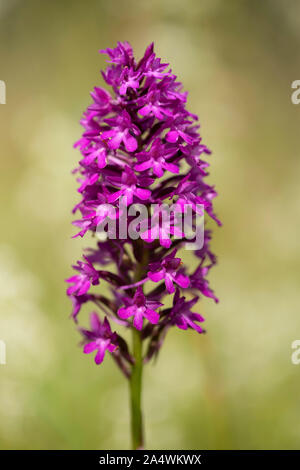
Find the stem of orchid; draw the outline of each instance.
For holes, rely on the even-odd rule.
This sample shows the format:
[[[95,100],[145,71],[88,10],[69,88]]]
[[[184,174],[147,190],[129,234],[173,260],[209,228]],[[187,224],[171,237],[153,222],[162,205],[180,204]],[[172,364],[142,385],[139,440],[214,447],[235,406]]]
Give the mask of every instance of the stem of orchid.
[[[137,330],[133,325],[132,329],[133,351],[134,362],[132,369],[129,383],[130,385],[130,397],[131,419],[131,428],[132,448],[133,450],[142,449],[144,444],[143,427],[143,418],[141,405],[142,385],[143,361],[143,346],[142,342],[141,331]],[[149,251],[145,246],[141,239],[136,242],[141,244],[141,249],[143,254],[141,262],[138,265],[134,280],[137,282],[144,277],[146,267],[148,266],[149,258]]]
[[[134,450],[143,448],[143,424],[141,404],[142,380],[143,363],[142,350],[142,345],[141,332],[133,328],[132,332],[133,336],[133,355],[135,360],[135,364],[133,365],[130,380],[130,392],[131,414],[131,426],[132,448]]]

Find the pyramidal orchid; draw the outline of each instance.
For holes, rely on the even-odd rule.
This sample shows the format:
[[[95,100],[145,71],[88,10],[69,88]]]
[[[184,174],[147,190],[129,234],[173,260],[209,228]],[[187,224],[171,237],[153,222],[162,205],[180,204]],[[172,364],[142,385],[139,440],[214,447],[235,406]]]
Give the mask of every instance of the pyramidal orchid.
[[[94,239],[93,246],[85,250],[83,258],[74,265],[75,274],[66,280],[69,285],[67,291],[73,305],[72,318],[77,325],[82,307],[91,304],[90,328],[79,327],[84,353],[92,355],[97,366],[110,354],[128,381],[130,394],[132,446],[135,450],[144,446],[141,400],[143,365],[158,355],[166,334],[171,327],[203,333],[204,318],[195,310],[198,299],[203,295],[219,302],[209,285],[207,275],[217,260],[210,247],[212,232],[202,227],[202,239],[198,244],[197,218],[206,215],[221,225],[213,210],[213,200],[217,193],[205,180],[209,164],[205,159],[211,152],[202,142],[199,133],[198,117],[186,110],[187,95],[167,64],[155,56],[153,44],[148,47],[140,61],[136,61],[130,43],[122,42],[116,48],[99,51],[108,55],[109,64],[102,75],[109,90],[97,87],[91,92],[92,101],[80,120],[84,130],[82,136],[75,145],[81,153],[78,167],[74,171],[78,176],[80,200],[72,211],[79,214],[73,223],[79,230],[74,236],[86,237],[90,233]],[[192,270],[184,262],[184,247],[196,240],[194,253],[195,263]],[[119,332],[123,327],[132,333],[132,344],[128,344]],[[190,212],[188,223],[182,224],[182,216]],[[106,284],[110,295],[104,295],[103,288]]]

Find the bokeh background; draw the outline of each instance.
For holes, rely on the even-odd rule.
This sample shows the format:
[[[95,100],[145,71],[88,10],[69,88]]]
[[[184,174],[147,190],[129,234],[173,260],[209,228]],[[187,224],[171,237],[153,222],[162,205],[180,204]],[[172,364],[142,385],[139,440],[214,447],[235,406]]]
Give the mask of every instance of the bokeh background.
[[[0,294],[0,339],[7,343],[7,365],[0,365],[0,448],[5,449],[100,449],[129,448],[128,386],[110,358],[100,367],[95,366],[91,357],[84,356],[78,346],[79,336],[69,317],[70,309],[63,280],[71,274],[70,265],[79,258],[86,241],[72,240],[71,208],[78,201],[75,178],[70,173],[80,155],[71,147],[82,131],[78,123],[82,112],[90,101],[89,90],[104,83],[99,72],[105,65],[104,57],[98,54],[99,48],[114,47],[118,40],[130,40],[138,57],[154,39],[157,54],[169,62],[189,93],[189,109],[200,116],[203,140],[212,149],[210,182],[215,183],[220,195],[216,203],[217,212],[224,222],[223,229],[216,228],[213,246],[220,262],[210,275],[211,283],[221,301],[218,305],[204,298],[199,304],[199,310],[206,318],[207,336],[174,330],[169,335],[157,363],[146,368],[144,380],[144,400],[147,446],[153,449],[223,449],[300,448],[300,367],[291,363],[291,341],[300,338],[299,284],[300,266],[298,231],[299,227],[299,143],[300,107],[291,103],[291,82],[300,78],[300,3],[296,0],[186,0],[66,1],[0,0],[0,77],[7,85],[7,104],[0,106],[1,193]]]

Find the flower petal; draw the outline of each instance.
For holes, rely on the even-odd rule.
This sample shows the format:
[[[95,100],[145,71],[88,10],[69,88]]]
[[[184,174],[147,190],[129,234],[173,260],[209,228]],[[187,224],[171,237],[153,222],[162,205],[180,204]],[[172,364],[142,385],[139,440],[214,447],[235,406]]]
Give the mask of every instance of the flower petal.
[[[94,350],[98,348],[98,346],[96,342],[91,342],[87,344],[86,344],[83,349],[83,351],[85,354],[89,354],[94,351]]]
[[[137,311],[134,317],[133,324],[137,330],[141,330],[143,326],[143,316],[140,309],[137,309]]]
[[[145,314],[144,315],[149,321],[149,322],[153,324],[157,324],[159,320],[159,315],[156,311],[149,308],[146,308]]]
[[[175,281],[180,287],[185,288],[189,287],[190,283],[189,277],[182,275],[184,274],[179,274],[175,277]]]
[[[166,273],[165,280],[166,287],[169,293],[173,293],[175,290],[175,288],[173,284],[173,280],[172,276],[168,273]]]
[[[137,149],[138,143],[137,145],[137,140],[132,136],[128,133],[125,133],[123,137],[123,142],[124,140],[125,147],[128,152],[133,152]]]
[[[158,271],[160,272],[148,272],[148,277],[154,282],[158,282],[164,278],[164,272],[162,271]]]
[[[149,199],[151,195],[151,191],[146,189],[136,188],[136,195],[142,200],[147,200]]]

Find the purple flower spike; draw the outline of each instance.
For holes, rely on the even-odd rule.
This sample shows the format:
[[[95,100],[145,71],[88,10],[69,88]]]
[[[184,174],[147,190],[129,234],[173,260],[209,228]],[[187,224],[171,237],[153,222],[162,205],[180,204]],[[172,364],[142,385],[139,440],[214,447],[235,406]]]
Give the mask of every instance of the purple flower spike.
[[[176,272],[181,264],[181,258],[175,258],[176,253],[176,249],[175,249],[160,262],[151,263],[149,266],[150,270],[148,273],[148,277],[154,282],[158,282],[164,279],[166,287],[169,293],[173,293],[175,291],[174,282],[178,285],[183,288],[189,287],[190,282],[189,278],[181,273]]]
[[[105,316],[104,320],[102,324],[100,320],[96,313],[92,313],[90,319],[91,330],[87,330],[81,329],[81,332],[87,342],[84,347],[83,351],[86,355],[97,350],[95,357],[95,362],[97,365],[102,363],[105,355],[106,350],[112,353],[116,350],[117,346],[117,337],[116,333],[112,333],[111,328],[109,322]]]
[[[107,350],[130,384],[133,449],[144,448],[142,436],[141,383],[143,365],[158,354],[171,327],[203,333],[203,316],[193,311],[202,295],[218,301],[206,278],[217,260],[211,249],[212,232],[202,225],[204,216],[221,225],[214,211],[213,205],[217,192],[206,180],[211,152],[202,141],[198,117],[187,109],[187,94],[167,63],[156,57],[153,43],[148,46],[142,58],[137,61],[129,42],[119,42],[116,47],[102,50],[108,57],[108,64],[102,75],[108,90],[95,86],[91,93],[91,101],[80,121],[83,128],[82,136],[74,145],[81,154],[75,171],[80,199],[73,210],[77,232],[74,236],[98,241],[84,251],[84,260],[74,265],[75,274],[66,280],[68,284],[67,293],[73,305],[71,317],[75,323],[79,322],[82,310],[91,303],[102,314],[92,313],[90,329],[79,328],[84,340],[83,353],[94,353],[96,364],[102,364]],[[132,346],[110,327],[111,320],[132,334]],[[185,262],[184,248],[194,249],[194,262]]]
[[[146,318],[149,322],[153,324],[157,324],[159,320],[159,314],[153,309],[163,305],[160,303],[147,300],[143,293],[142,287],[138,287],[135,294],[133,298],[132,304],[125,307],[119,308],[118,313],[119,317],[123,319],[127,319],[133,316],[133,324],[136,329],[141,330],[143,326],[143,319]]]
[[[153,143],[151,149],[147,152],[142,152],[136,155],[139,161],[140,162],[134,166],[135,170],[140,171],[144,171],[152,168],[153,173],[158,177],[163,176],[165,170],[175,174],[179,174],[179,167],[176,165],[166,161],[177,153],[177,148],[169,147],[169,148],[161,143],[160,139],[156,139]]]
[[[73,310],[71,314],[71,315],[75,322],[77,322],[77,317],[81,309],[82,305],[83,305],[89,301],[93,301],[94,300],[94,296],[90,294],[84,294],[82,295],[77,296],[75,295],[70,295],[70,298],[72,302],[73,306]]]
[[[107,141],[109,148],[114,150],[119,148],[123,141],[125,148],[128,152],[134,152],[138,146],[136,137],[140,134],[138,127],[132,123],[131,119],[129,114],[124,110],[121,114],[114,118],[105,119],[104,122],[109,125],[112,129],[102,132],[101,137],[103,141]]]
[[[172,245],[171,235],[175,235],[184,238],[184,233],[177,226],[177,222],[175,217],[173,216],[169,222],[168,217],[168,212],[163,206],[157,205],[154,210],[151,220],[151,228],[147,228],[143,231],[141,231],[141,238],[148,243],[150,243],[157,239],[163,247],[168,248]]]
[[[128,89],[131,88],[136,91],[139,87],[140,72],[136,73],[131,69],[127,67],[125,67],[121,75],[121,85],[119,91],[120,95],[124,95],[126,94]]]
[[[121,197],[126,198],[125,200],[127,205],[132,204],[134,196],[143,201],[147,201],[151,195],[151,190],[145,189],[138,187],[138,179],[133,170],[128,167],[126,167],[122,174],[122,176],[113,180],[111,177],[111,181],[118,187],[120,187],[119,191],[114,192],[113,194],[109,195],[108,200],[110,202],[114,202]]]
[[[107,155],[107,153],[105,147],[101,147],[97,148],[88,148],[84,153],[85,156],[83,160],[82,159],[82,164],[87,166],[94,162],[96,162],[99,169],[101,169],[105,167],[107,163],[106,159]]]
[[[204,318],[199,314],[191,311],[191,309],[198,300],[198,297],[186,302],[185,297],[180,297],[180,293],[177,287],[173,300],[173,306],[170,313],[171,324],[175,324],[178,328],[185,330],[189,328],[193,329],[199,333],[203,333],[204,330],[195,322],[203,322]]]
[[[99,276],[98,272],[94,269],[92,264],[86,258],[86,263],[79,261],[73,267],[79,274],[71,277],[66,280],[66,282],[74,284],[67,289],[67,295],[75,295],[80,296],[86,293],[89,289],[91,285],[95,285],[99,284]]]
[[[84,260],[73,266],[76,273],[65,281],[69,284],[67,292],[73,305],[72,317],[75,323],[79,322],[81,312],[89,302],[102,314],[92,313],[90,329],[79,328],[84,340],[84,354],[95,353],[95,364],[102,364],[107,350],[130,383],[133,448],[144,448],[142,437],[142,413],[140,407],[141,378],[143,365],[157,355],[170,328],[191,329],[199,333],[205,332],[201,326],[205,318],[193,311],[199,298],[203,296],[218,300],[210,286],[207,277],[217,258],[210,249],[212,232],[197,223],[204,215],[221,224],[214,212],[213,203],[217,194],[213,186],[207,183],[210,151],[202,141],[199,131],[198,117],[186,109],[187,94],[167,63],[156,57],[153,43],[149,45],[140,61],[135,59],[131,45],[127,42],[120,42],[114,47],[100,51],[108,55],[108,65],[102,76],[109,90],[96,86],[91,93],[92,101],[84,113],[80,122],[84,129],[81,137],[75,145],[81,155],[76,170],[80,200],[73,209],[73,213],[80,212],[73,224],[79,229],[74,237],[92,235],[88,240],[98,239],[93,246],[85,250]],[[132,332],[132,347],[117,332],[112,332],[110,321]],[[187,243],[189,249],[194,246],[194,262],[191,266],[175,254],[183,253]],[[108,287],[107,292],[102,291],[103,282]]]

